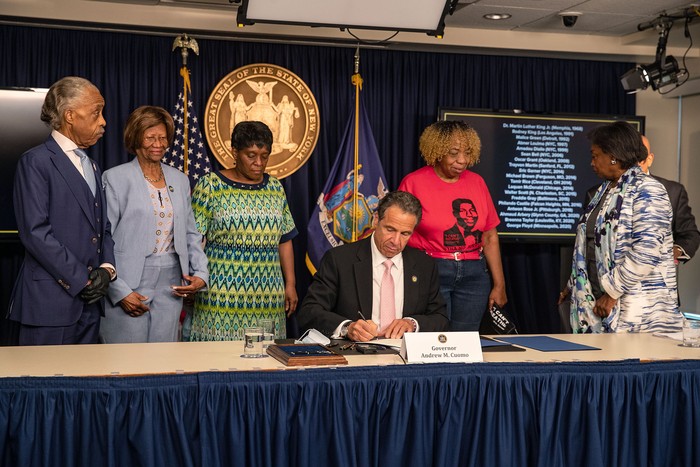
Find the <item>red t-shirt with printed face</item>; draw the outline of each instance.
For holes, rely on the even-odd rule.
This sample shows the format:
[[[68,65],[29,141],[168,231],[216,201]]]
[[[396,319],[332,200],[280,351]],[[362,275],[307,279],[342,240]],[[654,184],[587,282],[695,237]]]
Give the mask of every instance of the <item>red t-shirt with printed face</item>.
[[[482,177],[466,169],[455,183],[448,183],[439,178],[431,166],[426,166],[407,175],[402,181],[398,190],[410,192],[420,200],[423,211],[422,219],[408,242],[410,246],[432,253],[468,252],[468,256],[463,259],[479,259],[483,233],[496,227],[500,222],[488,189]]]

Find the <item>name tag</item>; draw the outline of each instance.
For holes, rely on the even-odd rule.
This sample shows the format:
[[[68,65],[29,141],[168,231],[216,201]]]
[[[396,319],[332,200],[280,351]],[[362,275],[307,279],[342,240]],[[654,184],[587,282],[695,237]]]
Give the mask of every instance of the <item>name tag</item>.
[[[483,358],[480,340],[478,332],[419,332],[417,333],[405,333],[402,341],[401,354],[405,361],[411,363],[419,362],[426,363],[465,362],[482,362]]]

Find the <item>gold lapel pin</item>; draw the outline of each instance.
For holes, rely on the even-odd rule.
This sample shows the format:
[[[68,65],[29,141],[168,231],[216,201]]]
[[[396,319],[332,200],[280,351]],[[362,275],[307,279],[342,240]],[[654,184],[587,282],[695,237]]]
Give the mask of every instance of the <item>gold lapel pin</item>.
[[[417,276],[413,275],[411,279],[412,281],[412,282],[416,283],[418,280]]]

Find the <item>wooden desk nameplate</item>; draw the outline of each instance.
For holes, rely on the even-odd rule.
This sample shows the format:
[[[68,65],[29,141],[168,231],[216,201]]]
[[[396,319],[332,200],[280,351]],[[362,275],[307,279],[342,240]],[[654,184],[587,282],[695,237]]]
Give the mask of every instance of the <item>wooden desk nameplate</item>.
[[[348,363],[345,357],[334,352],[319,344],[272,344],[267,349],[267,353],[282,363],[287,366],[333,365],[346,365]]]

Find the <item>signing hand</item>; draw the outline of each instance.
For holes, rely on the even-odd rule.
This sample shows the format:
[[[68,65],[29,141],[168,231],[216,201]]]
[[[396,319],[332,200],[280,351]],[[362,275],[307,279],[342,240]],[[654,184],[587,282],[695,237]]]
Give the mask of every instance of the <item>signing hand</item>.
[[[383,331],[385,332],[378,334],[382,337],[393,339],[398,339],[403,337],[404,333],[409,332],[413,332],[414,328],[414,321],[407,319],[396,319]]]
[[[132,292],[119,302],[120,306],[123,308],[124,312],[128,314],[133,317],[138,317],[149,311],[149,307],[144,303],[149,298],[136,292]]]
[[[179,286],[172,285],[171,288],[173,290],[173,294],[179,297],[187,297],[193,295],[202,288],[206,285],[203,279],[196,276],[189,276],[183,274],[183,278],[187,285],[177,285]]]
[[[351,323],[348,328],[347,338],[357,342],[364,342],[372,340],[377,337],[378,331],[378,325],[372,321],[359,320]]]

